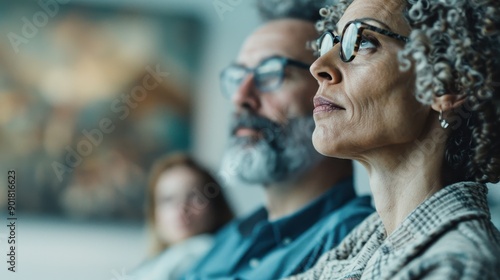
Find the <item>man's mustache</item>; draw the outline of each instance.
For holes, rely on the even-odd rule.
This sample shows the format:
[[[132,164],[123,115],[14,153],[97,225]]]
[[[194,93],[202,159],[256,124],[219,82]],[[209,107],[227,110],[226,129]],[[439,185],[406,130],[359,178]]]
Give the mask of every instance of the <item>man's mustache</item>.
[[[269,133],[282,131],[283,126],[282,125],[267,118],[260,116],[254,114],[247,111],[242,111],[244,112],[236,114],[232,120],[231,125],[231,136],[233,136],[239,128],[247,128],[254,129],[260,131],[264,130]]]

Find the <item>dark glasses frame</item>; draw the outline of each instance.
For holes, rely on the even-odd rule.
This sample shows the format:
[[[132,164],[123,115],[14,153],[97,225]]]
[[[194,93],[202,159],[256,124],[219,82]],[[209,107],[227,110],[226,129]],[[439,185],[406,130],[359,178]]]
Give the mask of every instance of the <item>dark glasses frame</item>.
[[[322,43],[326,36],[330,36],[333,43],[332,48],[339,42],[341,47],[339,54],[343,62],[351,62],[355,57],[359,50],[363,31],[367,29],[386,36],[405,42],[405,43],[409,41],[408,37],[401,35],[385,29],[380,28],[358,20],[354,20],[347,23],[343,29],[342,36],[334,35],[332,31],[328,30],[323,33],[316,41],[316,46],[319,53],[321,56],[321,47]],[[355,25],[357,29],[355,42],[353,51],[351,56],[347,58],[344,51],[343,45],[343,41],[345,37],[345,33],[351,24]]]
[[[311,65],[300,61],[285,57],[276,55],[267,58],[261,61],[256,67],[252,68],[247,67],[240,65],[233,64],[225,68],[220,74],[220,78],[222,87],[223,95],[230,99],[236,92],[226,92],[229,90],[224,87],[229,70],[230,71],[237,68],[245,72],[240,81],[238,81],[239,84],[243,81],[248,74],[253,74],[254,78],[253,78],[255,85],[259,91],[264,92],[269,92],[278,89],[282,84],[284,79],[286,66],[294,66],[299,68],[308,69]],[[281,71],[279,72],[278,81],[273,87],[265,87],[260,84],[261,79],[257,78],[260,74],[258,71],[260,67],[272,60],[277,60],[281,65]]]

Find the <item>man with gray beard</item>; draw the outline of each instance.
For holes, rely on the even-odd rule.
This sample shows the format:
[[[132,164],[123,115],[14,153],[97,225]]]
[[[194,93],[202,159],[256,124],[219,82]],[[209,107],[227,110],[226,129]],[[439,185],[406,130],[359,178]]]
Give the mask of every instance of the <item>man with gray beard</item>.
[[[357,197],[353,186],[351,161],[324,157],[316,152],[311,141],[314,124],[312,116],[313,104],[312,99],[319,87],[307,70],[315,58],[311,51],[306,49],[306,43],[318,37],[314,27],[315,17],[304,17],[304,12],[315,9],[312,1],[279,1],[288,4],[290,13],[269,20],[248,37],[244,43],[236,60],[221,73],[222,92],[235,106],[234,117],[231,124],[229,144],[223,159],[221,172],[228,183],[240,182],[263,185],[266,197],[266,205],[246,217],[232,222],[217,234],[213,248],[183,279],[277,279],[305,271],[313,265],[322,254],[337,245],[356,225],[373,212],[369,197]],[[281,11],[274,1],[260,1],[262,14],[272,10]],[[317,1],[314,5],[323,6],[325,2]]]
[[[230,185],[242,183],[269,186],[277,182],[294,182],[308,169],[313,167],[323,159],[315,150],[311,141],[311,136],[314,129],[314,119],[310,116],[296,117],[286,120],[286,124],[281,124],[256,114],[247,109],[242,109],[241,113],[236,114],[231,124],[229,144],[222,161],[221,174]],[[249,129],[246,133],[253,133],[249,130],[254,130],[255,135],[237,136],[244,128]]]

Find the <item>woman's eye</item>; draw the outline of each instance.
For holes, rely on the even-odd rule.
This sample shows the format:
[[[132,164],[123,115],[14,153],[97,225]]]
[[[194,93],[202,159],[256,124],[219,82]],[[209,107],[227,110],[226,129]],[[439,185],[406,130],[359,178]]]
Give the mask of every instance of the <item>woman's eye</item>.
[[[359,48],[362,49],[367,49],[376,48],[377,46],[376,41],[374,39],[366,37],[363,36],[361,40]]]

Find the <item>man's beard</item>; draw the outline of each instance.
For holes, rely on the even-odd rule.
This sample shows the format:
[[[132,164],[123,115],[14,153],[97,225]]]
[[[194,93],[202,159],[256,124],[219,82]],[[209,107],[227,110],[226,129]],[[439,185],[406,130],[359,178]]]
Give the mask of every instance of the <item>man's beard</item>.
[[[311,138],[314,128],[314,121],[312,116],[289,119],[288,124],[282,125],[265,118],[246,112],[236,116],[231,125],[231,134],[228,147],[225,152],[220,171],[223,178],[230,184],[242,182],[248,184],[267,184],[292,180],[297,178],[316,164],[323,157],[314,149]],[[236,130],[241,127],[253,129],[261,133],[259,137],[235,137]]]

